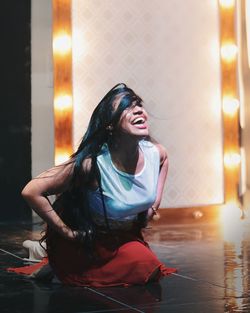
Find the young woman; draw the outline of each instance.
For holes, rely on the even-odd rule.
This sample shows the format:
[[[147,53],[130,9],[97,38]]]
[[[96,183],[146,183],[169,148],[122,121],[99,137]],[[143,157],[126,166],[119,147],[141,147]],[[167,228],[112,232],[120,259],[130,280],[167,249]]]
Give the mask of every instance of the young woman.
[[[150,281],[157,281],[162,277],[175,271],[175,269],[167,268],[157,259],[144,240],[141,231],[149,219],[156,215],[161,200],[168,167],[168,161],[165,149],[159,144],[149,139],[148,116],[143,104],[142,99],[124,84],[118,84],[110,90],[94,110],[87,130],[78,149],[72,156],[70,160],[62,165],[53,168],[40,175],[27,184],[21,193],[30,206],[48,225],[47,231],[45,236],[47,245],[48,261],[56,277],[64,284],[101,287],[106,286],[144,284]],[[47,197],[49,195],[59,195],[57,202],[52,206]]]

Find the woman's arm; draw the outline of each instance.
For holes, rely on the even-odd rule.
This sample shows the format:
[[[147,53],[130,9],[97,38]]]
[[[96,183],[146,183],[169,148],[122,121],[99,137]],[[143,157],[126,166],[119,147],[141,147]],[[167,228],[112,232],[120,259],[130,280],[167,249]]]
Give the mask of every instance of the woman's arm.
[[[166,150],[162,145],[158,144],[156,144],[157,147],[159,151],[160,157],[160,170],[158,180],[157,190],[156,199],[153,205],[152,204],[152,208],[149,209],[148,216],[150,219],[155,214],[154,209],[155,211],[159,208],[162,198],[164,187],[166,181],[168,169],[168,159]]]
[[[168,170],[168,159],[166,150],[162,145],[158,144],[157,145],[158,150],[159,148],[160,158],[160,171],[158,179],[157,193],[155,202],[153,206],[157,209],[159,208],[162,198],[164,187],[166,181]]]
[[[55,167],[44,172],[37,177],[32,180],[26,185],[22,191],[22,195],[31,208],[50,226],[54,229],[65,238],[70,239],[74,239],[76,234],[65,224],[54,210],[49,202],[46,197],[46,195],[54,195],[59,194],[66,190],[70,185],[73,174],[74,162],[65,164]]]

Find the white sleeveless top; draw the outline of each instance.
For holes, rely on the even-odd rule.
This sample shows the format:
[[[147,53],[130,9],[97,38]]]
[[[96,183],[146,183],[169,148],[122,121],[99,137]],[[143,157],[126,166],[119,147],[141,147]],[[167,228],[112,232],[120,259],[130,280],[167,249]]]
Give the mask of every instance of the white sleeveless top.
[[[160,156],[157,147],[152,143],[145,140],[140,140],[139,145],[144,157],[144,165],[142,170],[138,173],[134,175],[123,172],[117,169],[113,163],[111,157],[107,144],[102,147],[101,153],[97,158],[97,164],[99,168],[101,176],[101,182],[107,215],[109,220],[122,221],[134,220],[137,216],[137,214],[150,208],[155,201],[156,197],[158,180],[160,165]],[[104,212],[101,194],[99,188],[96,191],[88,190],[87,194],[89,202],[90,210],[96,223],[100,225],[104,222]]]

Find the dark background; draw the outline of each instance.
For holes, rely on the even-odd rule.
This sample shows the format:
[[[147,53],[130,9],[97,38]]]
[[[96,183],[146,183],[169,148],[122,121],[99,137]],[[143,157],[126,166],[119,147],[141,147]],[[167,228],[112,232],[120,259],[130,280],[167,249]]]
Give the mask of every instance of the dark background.
[[[0,125],[1,129],[0,134],[0,194],[1,198],[0,211],[0,222],[8,220],[31,220],[31,211],[22,199],[20,193],[25,184],[30,180],[31,176],[31,0],[5,0],[1,2],[1,29],[2,33],[1,44],[1,61],[2,81],[1,86]]]

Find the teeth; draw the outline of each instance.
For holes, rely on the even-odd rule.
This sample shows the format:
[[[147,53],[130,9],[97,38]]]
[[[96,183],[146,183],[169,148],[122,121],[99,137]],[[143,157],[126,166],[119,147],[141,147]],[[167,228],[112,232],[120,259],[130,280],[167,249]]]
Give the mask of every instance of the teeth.
[[[145,121],[145,119],[141,117],[137,118],[133,121],[133,124],[139,123],[137,122],[144,123]]]

